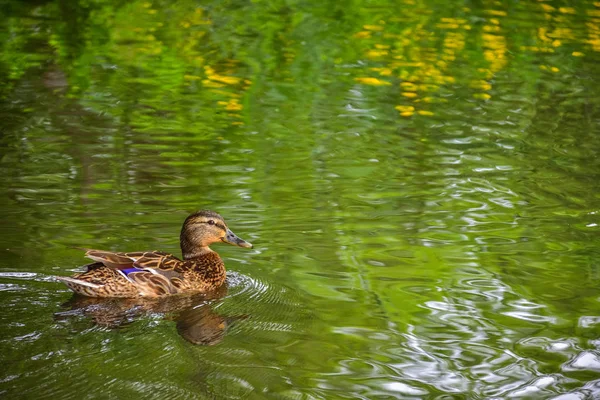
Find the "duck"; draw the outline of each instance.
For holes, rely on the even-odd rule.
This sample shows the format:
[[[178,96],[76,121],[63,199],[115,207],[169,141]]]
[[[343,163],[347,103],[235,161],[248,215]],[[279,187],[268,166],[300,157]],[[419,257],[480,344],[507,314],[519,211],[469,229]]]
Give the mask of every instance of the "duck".
[[[73,292],[87,297],[122,298],[157,298],[184,293],[190,294],[211,292],[222,286],[226,279],[226,271],[224,263],[219,254],[208,247],[212,244],[222,242],[245,248],[253,248],[252,244],[240,238],[229,229],[223,217],[214,211],[201,210],[189,215],[184,221],[180,235],[180,245],[182,253],[182,260],[169,253],[157,251],[120,252],[86,249],[85,256],[95,261],[85,266],[86,270],[71,277],[61,276],[55,278],[67,285]]]

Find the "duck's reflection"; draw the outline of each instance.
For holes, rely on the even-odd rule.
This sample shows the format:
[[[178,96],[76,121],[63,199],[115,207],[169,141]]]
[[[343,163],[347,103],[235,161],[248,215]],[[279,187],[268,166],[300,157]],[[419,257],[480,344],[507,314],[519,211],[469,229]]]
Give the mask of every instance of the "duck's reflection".
[[[154,313],[163,314],[166,319],[176,321],[176,328],[178,332],[185,340],[198,345],[214,345],[219,343],[224,337],[229,326],[236,321],[247,318],[246,314],[226,318],[212,310],[212,303],[226,294],[227,290],[225,286],[209,294],[201,294],[190,296],[181,295],[155,299],[138,298],[134,299],[96,298],[75,295],[61,306],[69,310],[55,313],[55,319],[64,320],[74,316],[84,315],[89,318],[97,325],[110,328],[117,328],[132,322],[138,317]]]

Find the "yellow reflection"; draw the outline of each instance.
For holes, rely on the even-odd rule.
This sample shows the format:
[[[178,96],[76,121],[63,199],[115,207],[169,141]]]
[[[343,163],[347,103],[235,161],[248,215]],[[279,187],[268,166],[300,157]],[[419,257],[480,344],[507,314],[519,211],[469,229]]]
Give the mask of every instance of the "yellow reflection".
[[[392,75],[392,70],[389,68],[385,68],[373,67],[369,69],[376,72],[378,72],[382,76],[388,76]]]
[[[381,31],[385,28],[383,26],[379,25],[365,25],[364,24],[363,29],[370,31]]]
[[[492,87],[492,85],[486,81],[482,80],[478,81],[475,81],[471,82],[470,86],[473,88],[478,89],[485,91],[490,90]]]
[[[555,11],[555,8],[547,4],[542,3],[540,5],[545,12],[551,12]]]
[[[231,111],[238,111],[243,109],[243,105],[239,103],[239,99],[233,98],[226,102],[224,101],[218,101],[217,103],[220,105],[224,106],[226,110]],[[240,116],[236,115],[234,115],[238,117]]]
[[[411,82],[403,82],[399,85],[406,91],[417,91],[417,85]]]
[[[415,107],[413,106],[408,106],[398,105],[394,108],[397,110],[401,112],[402,113],[406,113],[410,112],[411,113],[415,111]]]
[[[369,31],[362,31],[357,33],[353,36],[356,38],[370,38],[371,36],[371,32]]]
[[[576,10],[574,8],[570,7],[560,7],[558,11],[564,14],[576,14]]]
[[[356,81],[363,84],[375,86],[382,86],[391,85],[391,83],[384,80],[381,80],[377,78],[369,77],[358,77],[354,79]]]
[[[384,56],[388,54],[389,52],[386,50],[369,50],[366,55],[367,55],[368,58],[376,58]]]

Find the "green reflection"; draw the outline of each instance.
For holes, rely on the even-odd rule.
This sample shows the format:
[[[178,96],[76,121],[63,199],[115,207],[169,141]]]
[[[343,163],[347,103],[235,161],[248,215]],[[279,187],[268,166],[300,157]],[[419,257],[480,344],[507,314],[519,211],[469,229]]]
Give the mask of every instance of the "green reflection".
[[[600,9],[597,3],[467,1],[457,5],[429,0],[369,2],[232,1],[222,2],[86,1],[5,1],[0,9],[0,89],[1,167],[0,286],[3,370],[0,393],[9,398],[73,397],[86,392],[90,397],[319,398],[433,397],[444,394],[480,398],[519,396],[544,398],[580,389],[598,376],[597,237],[599,227],[598,160]],[[179,336],[176,317],[167,312],[145,313],[117,330],[107,329],[86,318],[58,322],[52,317],[71,295],[51,279],[85,262],[71,245],[123,251],[153,249],[178,253],[178,229],[185,215],[198,208],[216,209],[256,245],[255,252],[244,254],[220,247],[231,276],[229,295],[207,307],[222,316],[246,315],[212,348],[194,347]]]

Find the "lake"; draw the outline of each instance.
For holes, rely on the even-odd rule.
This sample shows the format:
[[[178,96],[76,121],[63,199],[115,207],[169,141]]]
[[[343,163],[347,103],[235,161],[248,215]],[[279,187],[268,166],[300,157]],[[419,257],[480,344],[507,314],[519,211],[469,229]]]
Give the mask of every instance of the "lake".
[[[5,0],[0,10],[0,328],[0,397],[7,399],[155,398],[160,399],[590,399],[600,397],[600,3],[596,1],[487,1],[444,2],[439,0],[365,1],[225,1]],[[87,262],[80,247],[119,251],[160,250],[179,255],[179,232],[186,215],[201,208],[220,212],[236,234],[254,244],[253,250],[214,244],[228,268],[227,286],[215,294],[150,301],[137,299],[100,301],[76,296],[53,276],[70,276]]]

